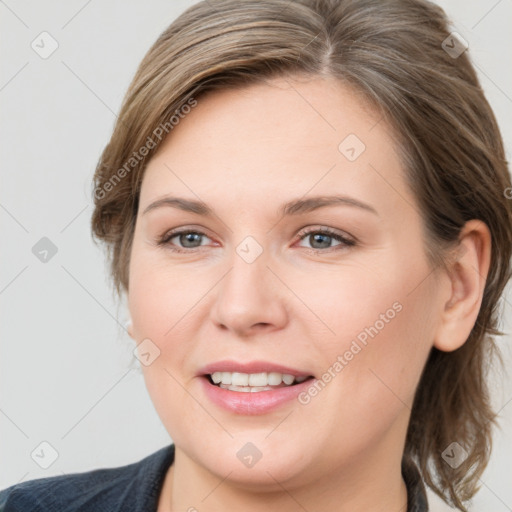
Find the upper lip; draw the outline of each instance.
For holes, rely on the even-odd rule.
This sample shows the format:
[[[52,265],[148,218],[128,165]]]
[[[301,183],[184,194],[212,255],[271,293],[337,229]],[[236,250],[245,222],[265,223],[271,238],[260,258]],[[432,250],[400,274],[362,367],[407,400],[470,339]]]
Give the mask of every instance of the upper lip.
[[[259,361],[239,362],[231,360],[224,360],[208,364],[199,370],[198,375],[209,375],[215,372],[234,372],[250,374],[268,372],[266,373],[275,372],[292,375],[296,377],[305,377],[312,376],[311,372],[305,371],[266,361]]]

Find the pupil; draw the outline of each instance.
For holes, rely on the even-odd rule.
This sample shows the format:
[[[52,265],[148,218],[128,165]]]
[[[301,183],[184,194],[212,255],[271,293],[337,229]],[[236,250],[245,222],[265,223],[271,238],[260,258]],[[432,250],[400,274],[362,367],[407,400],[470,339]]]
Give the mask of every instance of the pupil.
[[[181,235],[181,239],[180,242],[186,247],[189,247],[188,243],[191,242],[193,243],[195,241],[190,237],[197,237],[201,236],[197,233],[188,233],[184,235]],[[183,240],[185,240],[185,243],[183,244]]]
[[[329,242],[331,237],[327,235],[321,234],[316,234],[312,235],[315,241],[318,240],[319,237],[321,243],[323,238],[324,240],[324,245],[323,243],[322,247],[329,247]],[[327,239],[327,243],[325,242]]]

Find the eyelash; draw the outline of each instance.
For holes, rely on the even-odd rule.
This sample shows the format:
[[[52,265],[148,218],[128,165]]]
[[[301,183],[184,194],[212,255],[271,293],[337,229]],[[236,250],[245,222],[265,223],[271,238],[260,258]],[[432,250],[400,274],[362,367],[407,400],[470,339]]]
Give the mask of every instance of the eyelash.
[[[357,245],[357,242],[353,239],[344,236],[328,228],[313,228],[299,233],[299,241],[301,241],[311,234],[319,234],[326,235],[342,243],[340,245],[323,249],[318,249],[303,247],[308,251],[316,254],[340,250],[336,248],[351,247]],[[180,248],[176,246],[171,246],[170,241],[171,239],[183,234],[195,234],[208,237],[206,234],[200,231],[189,229],[181,229],[165,233],[157,242],[157,246],[169,246],[170,250],[177,253],[191,253],[195,252],[203,246],[192,248]]]

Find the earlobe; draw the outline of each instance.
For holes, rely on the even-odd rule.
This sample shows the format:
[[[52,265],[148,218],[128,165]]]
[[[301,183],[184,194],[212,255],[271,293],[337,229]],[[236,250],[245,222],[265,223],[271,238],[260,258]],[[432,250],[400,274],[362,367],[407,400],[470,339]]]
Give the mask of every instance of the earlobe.
[[[441,314],[441,320],[434,339],[434,346],[439,350],[448,352],[460,348],[467,340],[476,321],[481,305],[491,257],[491,237],[489,229],[484,222],[475,219],[467,222],[460,232],[459,243],[455,256],[449,266],[449,275],[451,283],[450,296],[442,307]]]
[[[129,336],[133,339],[133,326],[131,321],[127,321],[125,324],[125,328]]]

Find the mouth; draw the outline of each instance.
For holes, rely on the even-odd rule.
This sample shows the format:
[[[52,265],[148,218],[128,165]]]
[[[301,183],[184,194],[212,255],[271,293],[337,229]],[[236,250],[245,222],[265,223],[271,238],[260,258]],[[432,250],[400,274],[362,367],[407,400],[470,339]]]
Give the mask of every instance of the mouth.
[[[201,368],[196,375],[201,383],[204,395],[210,402],[230,413],[238,415],[264,415],[285,406],[293,406],[296,401],[298,395],[310,386],[315,377],[310,371],[291,367],[263,360],[257,361],[243,362],[232,360],[224,360],[215,362]]]
[[[292,387],[314,378],[312,375],[294,375],[290,373],[270,372],[246,373],[222,371],[216,371],[202,375],[211,385],[231,391],[246,393],[270,391],[282,388],[287,388]]]

